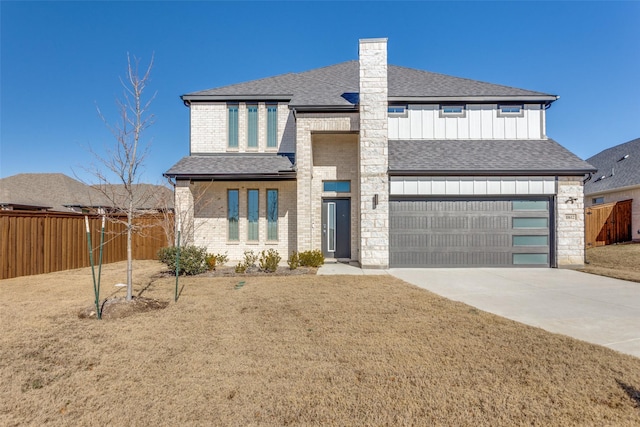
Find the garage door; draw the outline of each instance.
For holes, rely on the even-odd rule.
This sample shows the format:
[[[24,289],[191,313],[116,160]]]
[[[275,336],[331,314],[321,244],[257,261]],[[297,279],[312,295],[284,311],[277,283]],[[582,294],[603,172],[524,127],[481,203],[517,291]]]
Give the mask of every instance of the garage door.
[[[550,244],[553,240],[550,210],[552,205],[549,198],[535,199],[509,199],[443,200],[427,199],[390,201],[390,266],[395,267],[476,267],[549,266],[551,261]]]

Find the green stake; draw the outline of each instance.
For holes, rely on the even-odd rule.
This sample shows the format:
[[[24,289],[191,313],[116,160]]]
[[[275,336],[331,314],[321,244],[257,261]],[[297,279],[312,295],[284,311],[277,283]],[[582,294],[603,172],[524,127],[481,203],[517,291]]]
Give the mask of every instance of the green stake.
[[[177,240],[176,263],[176,268],[175,273],[176,277],[175,292],[174,302],[177,302],[178,298],[178,292],[179,270],[180,248],[180,239],[181,227],[180,220],[178,220],[177,229]]]
[[[98,319],[100,319],[99,298],[98,292],[95,274],[94,264],[93,257],[93,251],[90,232],[88,216],[85,216],[86,231],[89,251],[90,261],[92,272],[93,283],[95,299],[96,313]]]

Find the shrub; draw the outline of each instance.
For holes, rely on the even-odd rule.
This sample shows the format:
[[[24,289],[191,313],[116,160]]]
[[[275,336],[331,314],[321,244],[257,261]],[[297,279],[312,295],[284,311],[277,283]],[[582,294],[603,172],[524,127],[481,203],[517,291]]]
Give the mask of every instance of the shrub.
[[[244,260],[243,262],[246,268],[247,269],[255,266],[255,264],[258,259],[258,255],[257,255],[252,251],[254,250],[250,250],[248,251],[244,251]]]
[[[235,268],[235,273],[244,273],[250,268],[255,267],[255,264],[258,259],[258,255],[257,255],[251,250],[244,252],[244,257],[243,261],[238,262]]]
[[[180,248],[179,270],[179,274],[194,275],[204,273],[207,269],[206,252],[206,248],[189,245]],[[176,261],[177,247],[166,247],[159,250],[158,255],[158,259],[165,264],[166,264],[170,271],[175,272],[176,268]]]
[[[260,255],[259,261],[260,269],[266,272],[272,273],[276,271],[279,263],[281,261],[281,257],[277,251],[278,250],[270,249],[267,251],[263,250]]]
[[[238,262],[238,263],[235,268],[235,272],[238,273],[245,273],[247,269],[246,265],[242,262]]]
[[[299,265],[301,266],[314,267],[318,267],[324,264],[324,256],[320,250],[310,250],[308,251],[301,252],[298,254],[299,260]]]
[[[298,254],[295,250],[290,256],[287,261],[290,270],[296,270],[299,265],[299,258]]]
[[[215,270],[217,266],[222,266],[228,261],[228,257],[226,253],[224,254],[207,254],[206,257],[206,262],[209,269],[210,270]]]

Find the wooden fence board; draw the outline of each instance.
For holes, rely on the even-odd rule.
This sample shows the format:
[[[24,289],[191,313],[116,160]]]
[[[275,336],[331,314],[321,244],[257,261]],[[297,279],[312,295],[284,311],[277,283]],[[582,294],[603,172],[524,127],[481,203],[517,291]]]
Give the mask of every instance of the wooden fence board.
[[[0,279],[65,270],[89,266],[90,262],[88,250],[84,215],[68,213],[12,211],[0,211]],[[133,260],[155,259],[158,250],[168,245],[164,229],[160,221],[167,221],[162,215],[149,215],[135,219],[136,223],[144,228],[144,235],[134,235],[132,241]],[[108,263],[126,260],[126,228],[123,222],[112,222],[107,220],[105,227],[105,244],[103,248],[103,263]],[[98,262],[102,217],[89,215],[92,244],[94,251],[94,262]]]
[[[631,227],[632,213],[632,200],[627,200],[616,202],[593,206],[585,208],[585,244],[587,248],[600,246],[629,241],[632,239]]]

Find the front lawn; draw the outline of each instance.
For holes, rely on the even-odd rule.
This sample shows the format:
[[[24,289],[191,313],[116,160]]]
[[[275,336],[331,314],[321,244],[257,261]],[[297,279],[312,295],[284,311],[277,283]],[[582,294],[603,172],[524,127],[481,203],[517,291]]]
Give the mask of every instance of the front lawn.
[[[589,249],[586,252],[586,259],[588,264],[580,271],[621,279],[640,282],[640,243],[628,243],[603,246]]]
[[[164,267],[150,261],[135,263],[136,293],[144,289],[143,296],[171,302],[167,308],[113,320],[79,319],[77,313],[91,304],[93,293],[89,268],[0,281],[0,425],[342,425],[640,425],[640,359],[507,320],[437,296],[389,276],[181,277],[182,292],[178,303],[173,303],[174,277],[150,278]],[[124,263],[115,263],[103,268],[104,297],[125,292],[112,285],[124,280]]]

